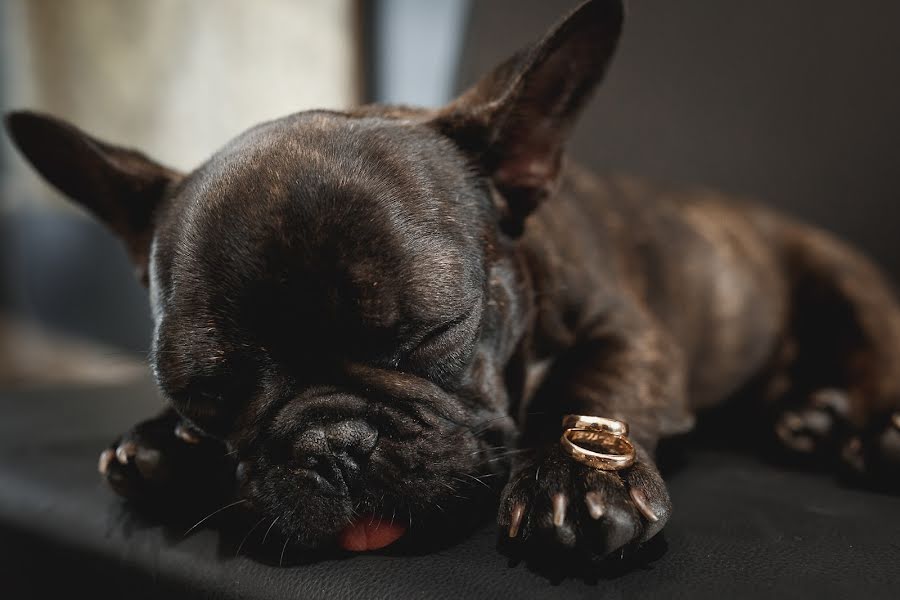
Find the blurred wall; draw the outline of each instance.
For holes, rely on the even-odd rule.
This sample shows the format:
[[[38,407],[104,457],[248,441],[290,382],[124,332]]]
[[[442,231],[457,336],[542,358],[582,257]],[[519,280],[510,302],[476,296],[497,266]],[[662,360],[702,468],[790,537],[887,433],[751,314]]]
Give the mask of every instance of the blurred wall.
[[[227,140],[256,123],[308,108],[343,108],[357,103],[360,92],[357,0],[4,0],[0,5],[2,29],[2,90],[0,109],[25,107],[55,114],[108,141],[140,148],[165,164],[187,170],[200,163]],[[7,310],[54,328],[134,349],[146,349],[149,333],[149,314],[143,289],[133,280],[131,268],[117,241],[37,178],[2,135],[0,189],[0,300]]]
[[[571,145],[574,156],[598,170],[628,172],[678,184],[703,184],[754,197],[824,226],[852,240],[900,278],[900,72],[900,3],[893,0],[758,0],[751,2],[712,0],[632,0],[619,52],[606,82],[582,120]],[[460,84],[467,84],[521,45],[541,36],[557,19],[577,4],[574,0],[492,0],[472,3],[470,26],[464,47]]]
[[[374,57],[371,66],[373,71],[371,100],[376,102],[434,107],[445,103],[452,97],[462,40],[464,39],[470,0],[371,0],[372,36],[371,47]]]
[[[358,101],[358,87],[355,2],[347,0],[152,0],[5,0],[3,7],[5,73],[3,107],[27,107],[66,117],[97,136],[139,147],[168,165],[183,169],[193,168],[229,139],[258,122],[312,107],[344,108]]]

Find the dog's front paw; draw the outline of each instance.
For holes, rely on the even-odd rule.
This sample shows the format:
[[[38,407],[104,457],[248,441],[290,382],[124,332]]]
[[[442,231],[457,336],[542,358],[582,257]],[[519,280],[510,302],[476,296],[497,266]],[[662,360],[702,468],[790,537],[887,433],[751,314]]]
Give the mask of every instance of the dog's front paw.
[[[666,487],[657,469],[645,451],[637,447],[637,460],[633,466],[621,471],[601,471],[574,461],[557,445],[547,449],[543,454],[517,467],[502,494],[499,518],[501,535],[523,542],[559,545],[584,552],[592,557],[601,557],[639,544],[650,539],[661,530],[671,514],[671,504]]]
[[[869,423],[866,429],[851,436],[846,440],[841,448],[840,457],[843,469],[843,475],[866,486],[896,493],[900,490],[900,410],[886,418],[882,418]]]
[[[205,496],[224,493],[233,478],[234,467],[225,447],[221,442],[204,437],[189,428],[174,411],[170,410],[156,418],[141,422],[119,438],[99,456],[98,470],[112,489],[124,498],[135,501],[157,501],[164,500],[193,502],[199,493]]]

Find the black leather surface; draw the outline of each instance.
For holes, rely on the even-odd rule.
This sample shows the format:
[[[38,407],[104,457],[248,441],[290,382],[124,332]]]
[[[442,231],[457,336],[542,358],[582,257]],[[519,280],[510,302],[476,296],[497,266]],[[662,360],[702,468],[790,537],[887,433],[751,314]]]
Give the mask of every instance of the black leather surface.
[[[354,598],[549,598],[848,597],[893,598],[900,587],[900,498],[840,488],[828,476],[776,469],[751,456],[721,451],[688,450],[686,464],[668,475],[676,511],[663,536],[645,551],[646,565],[623,571],[614,563],[590,576],[565,566],[543,572],[524,562],[516,564],[496,550],[496,535],[490,523],[451,546],[421,555],[370,554],[283,567],[235,555],[235,545],[215,529],[201,527],[184,537],[185,525],[160,525],[128,511],[101,483],[95,469],[98,452],[121,431],[159,408],[150,384],[124,389],[0,393],[0,588],[5,598],[41,597],[53,591],[93,593],[87,597]]]

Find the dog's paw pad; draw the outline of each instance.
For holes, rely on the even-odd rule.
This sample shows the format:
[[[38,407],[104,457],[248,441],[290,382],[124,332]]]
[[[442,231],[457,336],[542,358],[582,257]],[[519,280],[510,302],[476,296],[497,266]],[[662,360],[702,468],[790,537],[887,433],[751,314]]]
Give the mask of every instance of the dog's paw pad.
[[[134,442],[126,441],[104,450],[100,455],[98,462],[98,470],[108,483],[118,494],[129,498],[141,494],[149,485],[162,480],[160,471],[161,455],[160,451],[153,448],[148,448]]]
[[[631,468],[618,472],[600,471],[575,462],[562,453],[552,452],[550,456],[517,470],[504,490],[499,518],[499,524],[504,535],[518,542],[558,546],[581,551],[590,556],[604,556],[648,540],[661,530],[672,509],[665,486],[652,463],[639,461]]]
[[[863,474],[866,470],[866,464],[862,442],[860,438],[854,436],[846,441],[841,449],[840,457],[846,468],[857,474]]]
[[[783,447],[799,455],[807,455],[832,453],[846,436],[849,430],[848,417],[850,403],[846,392],[828,387],[811,394],[807,405],[801,408],[786,411],[780,415],[775,424],[775,434]]]
[[[886,461],[900,466],[900,413],[895,413],[891,418],[889,426],[884,429],[879,438],[879,444],[881,452]]]
[[[235,491],[236,460],[225,443],[203,435],[182,423],[180,416],[172,410],[162,415],[138,424],[101,452],[98,462],[98,469],[103,479],[114,492],[133,503],[156,510],[161,508],[186,514],[231,496]]]
[[[208,444],[195,432],[181,423],[178,417],[170,414],[138,424],[101,453],[98,462],[98,470],[113,490],[124,497],[131,499],[157,493],[173,482],[176,470],[193,465],[192,457],[205,456]]]
[[[813,415],[814,419],[807,419],[805,414],[789,411],[781,415],[775,426],[775,432],[782,445],[791,451],[803,454],[813,454],[818,448],[818,436],[814,433],[820,427],[809,427],[810,421],[814,426],[820,417],[827,418],[823,413],[807,411]]]
[[[843,468],[842,474],[858,481],[864,485],[880,488],[894,490],[900,489],[900,422],[900,417],[894,413],[883,425],[874,427],[860,434],[855,435],[846,440],[840,451],[840,461]]]

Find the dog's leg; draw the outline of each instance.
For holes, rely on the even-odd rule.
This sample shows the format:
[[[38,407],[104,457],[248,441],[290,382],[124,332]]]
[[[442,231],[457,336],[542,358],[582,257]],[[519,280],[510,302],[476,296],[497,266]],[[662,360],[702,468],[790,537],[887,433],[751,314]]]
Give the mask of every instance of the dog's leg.
[[[889,286],[869,261],[827,234],[800,226],[789,230],[786,256],[794,288],[792,328],[796,357],[788,372],[794,403],[787,402],[776,422],[776,434],[785,446],[796,452],[837,459],[845,471],[877,485],[900,485],[900,307]]]
[[[652,456],[660,435],[688,429],[693,421],[685,407],[685,371],[681,353],[666,333],[641,308],[627,306],[585,328],[582,340],[557,361],[530,409],[542,412],[539,422],[547,428],[535,435],[543,441],[531,441],[535,450],[518,460],[502,496],[499,523],[503,534],[518,540],[544,539],[599,557],[649,539],[661,530],[672,512],[669,496]],[[563,452],[558,440],[561,433],[559,417],[567,413],[603,416],[623,420],[632,428],[629,437],[636,447],[636,464],[622,471],[601,471],[576,462]],[[551,399],[543,407],[540,398]]]
[[[158,416],[138,424],[119,438],[101,453],[98,469],[112,489],[126,499],[139,503],[189,509],[222,499],[233,493],[235,465],[224,444],[204,436],[190,428],[173,409],[168,408]]]

